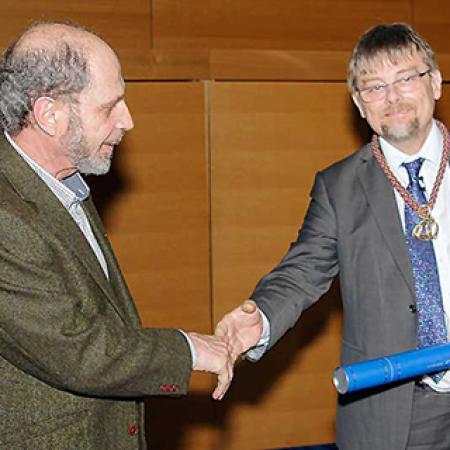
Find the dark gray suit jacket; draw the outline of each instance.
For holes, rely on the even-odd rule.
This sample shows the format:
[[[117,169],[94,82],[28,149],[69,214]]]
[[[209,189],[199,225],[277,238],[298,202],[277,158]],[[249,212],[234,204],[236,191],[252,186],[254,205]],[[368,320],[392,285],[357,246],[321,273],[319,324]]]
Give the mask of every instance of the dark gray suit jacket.
[[[416,318],[408,306],[415,303],[413,277],[394,192],[367,145],[355,154],[317,174],[311,195],[312,199],[297,241],[292,244],[288,253],[277,267],[260,281],[252,296],[269,319],[271,338],[269,346],[273,346],[286,331],[294,325],[303,311],[319,299],[328,289],[333,278],[339,273],[344,313],[344,325],[341,358],[342,364],[351,363],[411,349],[416,346]],[[337,415],[337,440],[340,450],[405,450],[412,405],[413,382],[340,398]]]
[[[186,393],[191,370],[191,356],[186,340],[176,329],[143,329],[135,307],[94,206],[90,199],[84,206],[93,231],[105,256],[110,276],[107,280],[91,248],[73,219],[46,185],[1,136],[0,141],[0,448],[40,450],[107,449],[145,449],[142,395],[178,395]]]

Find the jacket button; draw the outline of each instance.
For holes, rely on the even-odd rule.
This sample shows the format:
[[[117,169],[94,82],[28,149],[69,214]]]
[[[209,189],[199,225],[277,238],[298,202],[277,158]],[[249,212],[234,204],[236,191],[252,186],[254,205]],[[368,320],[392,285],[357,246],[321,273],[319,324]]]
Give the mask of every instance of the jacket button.
[[[128,427],[128,433],[130,436],[134,436],[138,434],[139,430],[139,426],[136,424],[130,424]]]
[[[409,311],[414,314],[417,312],[417,308],[415,304],[410,304],[409,307]]]

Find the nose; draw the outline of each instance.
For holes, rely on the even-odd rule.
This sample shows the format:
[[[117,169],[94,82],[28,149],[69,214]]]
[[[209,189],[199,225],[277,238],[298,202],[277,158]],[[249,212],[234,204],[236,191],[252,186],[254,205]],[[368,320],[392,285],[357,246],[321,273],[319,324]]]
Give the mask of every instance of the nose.
[[[121,109],[117,126],[117,128],[120,128],[126,131],[130,130],[134,127],[134,123],[126,102],[123,100],[120,105]]]
[[[401,97],[396,86],[396,85],[391,84],[386,86],[386,100],[390,103],[394,103],[398,101]]]

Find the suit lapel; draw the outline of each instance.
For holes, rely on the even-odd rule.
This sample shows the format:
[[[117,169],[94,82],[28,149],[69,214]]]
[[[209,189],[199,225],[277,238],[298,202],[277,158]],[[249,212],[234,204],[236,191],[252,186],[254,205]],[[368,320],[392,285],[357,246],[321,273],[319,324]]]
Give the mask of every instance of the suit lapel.
[[[115,293],[115,298],[119,300],[116,305],[128,319],[132,322],[134,326],[140,328],[141,326],[140,318],[125,281],[123,277],[111,246],[106,236],[106,232],[91,197],[84,203],[83,207],[89,220],[93,232],[102,251],[107,263],[110,281],[112,287]]]
[[[111,303],[114,303],[114,293],[91,247],[76,223],[61,203],[47,186],[15,150],[8,143],[2,135],[0,141],[0,171],[8,180],[12,187],[22,199],[30,205],[36,217],[30,218],[36,226],[40,227],[43,233],[59,240],[66,250],[70,250],[75,258],[79,260],[85,267],[88,273],[100,287]]]
[[[415,296],[414,283],[408,251],[404,236],[394,191],[373,155],[368,144],[363,155],[362,162],[357,173],[370,207],[372,209],[376,222],[398,268],[410,290],[412,295]]]

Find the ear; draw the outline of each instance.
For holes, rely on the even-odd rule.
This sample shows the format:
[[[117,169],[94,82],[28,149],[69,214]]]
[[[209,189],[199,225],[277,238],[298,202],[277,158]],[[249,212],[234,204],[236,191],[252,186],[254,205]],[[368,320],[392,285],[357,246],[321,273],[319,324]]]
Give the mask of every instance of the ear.
[[[433,92],[433,96],[435,100],[437,100],[441,97],[442,89],[442,76],[440,71],[436,69],[431,72],[431,84]]]
[[[358,109],[359,112],[362,118],[365,119],[366,117],[366,115],[364,107],[360,100],[358,95],[356,91],[352,94],[352,98],[354,103]]]
[[[55,136],[57,131],[58,119],[59,112],[58,114],[57,102],[53,99],[49,97],[39,97],[35,102],[33,108],[33,114],[36,124],[42,131],[50,136]]]

